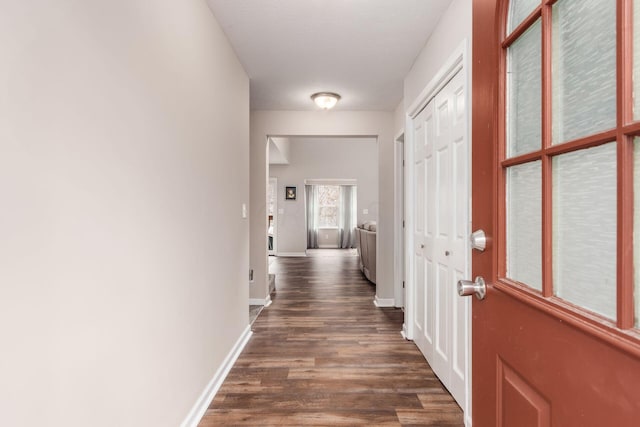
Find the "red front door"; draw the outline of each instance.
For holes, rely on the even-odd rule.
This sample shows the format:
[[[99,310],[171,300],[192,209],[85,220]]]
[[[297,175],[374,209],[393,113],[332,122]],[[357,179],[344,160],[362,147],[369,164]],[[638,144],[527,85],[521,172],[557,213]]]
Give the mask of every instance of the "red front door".
[[[634,193],[640,184],[640,116],[633,100],[634,79],[633,40],[633,0],[511,0],[473,0],[472,160],[472,230],[484,229],[490,241],[485,252],[474,251],[472,262],[474,276],[483,276],[488,286],[485,300],[474,299],[472,311],[472,341],[473,426],[640,426],[640,335],[638,331],[638,280],[634,274],[634,257],[638,266],[638,231],[639,216],[634,209]]]

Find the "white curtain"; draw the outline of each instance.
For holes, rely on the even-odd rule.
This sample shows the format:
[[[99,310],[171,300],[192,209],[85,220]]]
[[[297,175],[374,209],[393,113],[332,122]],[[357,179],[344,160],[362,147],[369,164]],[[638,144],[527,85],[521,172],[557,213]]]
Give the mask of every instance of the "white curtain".
[[[317,186],[313,185],[305,185],[306,214],[307,234],[307,249],[313,249],[318,248],[318,235],[319,213],[319,209],[317,209],[318,203],[318,195]]]
[[[355,185],[340,185],[340,200],[338,213],[339,219],[339,241],[340,247],[344,249],[356,247],[356,237],[357,207],[357,190]]]

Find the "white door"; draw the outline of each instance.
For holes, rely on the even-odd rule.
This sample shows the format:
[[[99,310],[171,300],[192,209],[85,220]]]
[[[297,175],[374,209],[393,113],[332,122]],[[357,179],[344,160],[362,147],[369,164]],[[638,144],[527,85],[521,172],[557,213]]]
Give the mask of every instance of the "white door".
[[[428,306],[433,296],[427,293],[433,289],[426,286],[426,278],[431,268],[428,264],[427,252],[429,248],[428,243],[430,237],[426,231],[427,222],[426,207],[426,177],[430,173],[433,132],[433,103],[429,103],[421,113],[413,120],[414,150],[413,160],[414,186],[413,207],[414,211],[413,234],[413,284],[412,290],[413,312],[413,338],[415,343],[428,360],[432,360],[433,348],[433,318],[427,315]]]
[[[457,297],[456,282],[467,277],[469,263],[468,230],[469,214],[468,179],[469,175],[464,73],[458,72],[414,120],[415,222],[414,240],[415,244],[414,291],[415,303],[414,340],[427,359],[436,374],[462,407],[466,407],[468,323],[469,300]]]

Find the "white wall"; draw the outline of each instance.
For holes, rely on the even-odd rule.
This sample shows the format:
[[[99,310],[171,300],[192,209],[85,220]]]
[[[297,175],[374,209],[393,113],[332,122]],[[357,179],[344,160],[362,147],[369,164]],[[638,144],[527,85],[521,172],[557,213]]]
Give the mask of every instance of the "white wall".
[[[323,249],[321,248],[330,249],[328,248],[336,249],[340,247],[339,236],[339,230],[336,228],[318,228],[318,248]]]
[[[55,1],[33,0],[4,2],[0,16],[0,276],[0,426],[178,426],[247,326],[248,221],[241,218],[241,204],[249,201],[249,81],[216,21],[203,0]]]
[[[277,138],[273,137],[275,138],[270,138],[269,151],[269,164],[288,164],[290,155],[290,143],[289,138]]]
[[[357,179],[357,189],[358,223],[370,220],[377,220],[378,208],[378,150],[376,138],[290,138],[290,165],[270,165],[270,177],[278,177],[278,209],[284,209],[284,214],[278,214],[277,240],[278,239],[278,253],[300,253],[305,251],[307,246],[307,237],[305,221],[305,210],[304,187],[305,179]],[[285,200],[284,191],[286,186],[297,186],[298,195],[295,201]],[[321,237],[319,243],[324,244],[326,239]],[[368,214],[363,214],[363,209],[368,209]]]
[[[405,118],[404,99],[398,105],[394,111],[394,137],[398,137],[402,133],[404,132],[405,126]]]
[[[378,236],[377,295],[381,298],[393,298],[393,244],[394,240],[393,219],[394,212],[393,147],[393,112],[357,111],[251,111],[251,210],[250,233],[251,237],[250,262],[255,272],[250,291],[251,298],[264,299],[267,294],[267,241],[266,190],[268,185],[267,152],[267,136],[376,136],[377,140],[379,164],[378,169]]]
[[[467,48],[471,50],[472,22],[472,0],[454,0],[440,20],[421,52],[416,59],[404,82],[404,101],[405,109],[409,108],[446,61],[465,39],[467,40]]]

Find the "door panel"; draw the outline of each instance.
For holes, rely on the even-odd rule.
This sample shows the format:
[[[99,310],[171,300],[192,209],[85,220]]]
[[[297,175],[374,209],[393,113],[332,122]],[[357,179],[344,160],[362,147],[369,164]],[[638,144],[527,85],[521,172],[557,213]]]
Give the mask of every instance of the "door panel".
[[[426,268],[424,254],[425,240],[424,236],[425,232],[425,163],[424,159],[425,145],[425,127],[423,117],[413,121],[413,132],[415,140],[414,147],[414,169],[415,176],[414,195],[414,222],[413,239],[414,245],[413,249],[414,281],[417,285],[413,287],[414,315],[410,320],[413,324],[414,332],[414,341],[424,354],[429,347],[426,336],[426,302],[425,272]]]
[[[473,0],[473,12],[472,205],[472,230],[485,230],[489,243],[484,252],[472,251],[473,276],[483,276],[488,283],[486,298],[482,301],[472,298],[472,332],[473,427],[514,426],[638,426],[640,412],[640,334],[631,327],[632,308],[630,287],[633,267],[630,219],[633,215],[630,179],[633,175],[631,153],[632,136],[640,130],[638,123],[625,124],[631,115],[631,93],[621,90],[629,84],[617,81],[618,128],[608,134],[596,134],[559,147],[552,143],[551,81],[542,79],[543,101],[542,140],[536,152],[505,160],[506,144],[506,46],[517,38],[518,34],[505,41],[504,30],[509,2],[496,0]],[[616,141],[617,180],[616,185],[617,257],[615,282],[617,310],[613,321],[554,296],[553,266],[564,261],[557,259],[553,244],[553,158],[585,148],[602,146],[612,140]],[[540,161],[542,226],[542,274],[530,274],[520,268],[520,277],[541,277],[542,286],[529,287],[504,277],[508,266],[505,230],[505,174],[510,167]],[[575,0],[545,1],[538,2],[523,25],[542,23],[542,34],[550,37],[552,5],[579,4]],[[551,44],[542,43],[543,75],[550,76]],[[617,67],[629,64],[628,59],[618,58]],[[625,30],[617,32],[617,41],[625,40]],[[632,51],[617,46],[617,56]],[[618,11],[618,22],[628,22],[620,18],[629,8]],[[618,68],[617,75],[619,79],[629,75]],[[598,170],[599,162],[585,166]],[[617,5],[630,5],[630,1],[617,1]],[[588,244],[583,252],[591,253]]]
[[[637,426],[640,403],[640,368],[636,357],[613,347],[550,315],[494,287],[490,287],[485,300],[473,304],[473,426],[477,427],[501,425],[497,416],[505,416],[516,411],[511,405],[513,396],[504,393],[504,380],[496,380],[505,377],[504,365],[521,379],[528,389],[534,390],[539,399],[548,402],[552,409],[551,413],[552,425],[565,426]],[[526,425],[519,423],[503,423],[504,427]],[[523,422],[528,421],[524,417],[516,419]]]
[[[432,188],[436,203],[426,208],[435,211],[436,221],[435,238],[433,244],[433,257],[437,267],[437,275],[433,284],[436,296],[435,306],[431,306],[435,313],[435,347],[434,356],[430,363],[433,369],[445,386],[450,387],[451,371],[450,354],[451,332],[451,318],[453,314],[451,304],[450,270],[449,266],[450,260],[448,256],[451,239],[451,210],[450,205],[451,181],[451,159],[450,154],[451,142],[451,108],[450,85],[448,85],[434,98],[436,131],[434,141],[436,180],[427,183],[428,188]]]
[[[452,305],[453,309],[452,324],[451,328],[453,338],[451,352],[452,376],[451,380],[453,384],[451,388],[458,387],[464,387],[464,381],[466,377],[467,351],[467,347],[466,334],[459,331],[466,331],[468,327],[467,309],[466,304],[461,304],[455,303]],[[460,280],[464,280],[467,275],[466,271],[455,269],[452,282],[456,283]],[[457,296],[452,296],[454,302],[458,299]]]
[[[460,72],[448,84],[451,109],[450,150],[451,159],[449,184],[450,192],[449,198],[450,214],[449,218],[451,227],[449,244],[447,250],[450,255],[445,255],[449,262],[449,282],[448,287],[451,314],[449,318],[450,350],[450,383],[449,388],[463,408],[465,404],[462,399],[466,394],[469,322],[469,301],[458,297],[456,289],[457,282],[470,274],[469,267],[469,191],[469,167],[466,108],[465,98],[466,94],[464,73]]]
[[[415,149],[414,170],[416,193],[415,203],[424,209],[424,233],[420,233],[421,227],[416,224],[414,237],[416,244],[415,272],[416,288],[415,340],[436,374],[463,408],[466,398],[468,319],[468,301],[457,298],[456,289],[457,281],[467,275],[468,253],[468,155],[466,147],[466,126],[464,73],[458,72],[414,120]],[[425,269],[423,277],[419,277],[423,265]],[[416,211],[416,221],[423,221]],[[422,316],[423,312],[427,315],[422,325]],[[419,259],[420,253],[424,259]]]
[[[546,427],[551,425],[550,410],[550,405],[547,399],[541,395],[520,375],[501,359],[499,359],[497,373],[498,399],[501,403],[501,409],[498,415],[498,426]]]
[[[415,310],[416,321],[415,325],[416,329],[416,333],[420,338],[417,345],[422,346],[422,340],[426,332],[425,318],[426,314],[425,309],[425,286],[417,286],[415,289],[416,312]],[[422,255],[418,254],[416,258],[415,270],[416,272],[416,283],[424,283],[425,279],[425,263]]]
[[[425,127],[424,142],[424,156],[426,167],[425,181],[422,181],[425,188],[426,197],[424,207],[426,214],[426,220],[424,240],[425,246],[424,256],[427,269],[425,277],[425,282],[421,285],[426,288],[426,299],[425,303],[427,308],[426,329],[426,335],[427,347],[422,351],[428,361],[432,361],[434,351],[437,327],[436,326],[436,320],[437,316],[434,309],[436,298],[436,288],[434,285],[437,281],[437,264],[434,259],[434,243],[437,232],[436,227],[436,211],[432,208],[436,203],[436,196],[435,187],[429,184],[435,181],[437,168],[434,154],[435,132],[435,121],[433,103],[429,103],[422,112]]]
[[[448,366],[449,342],[450,336],[447,334],[449,309],[449,294],[447,291],[449,280],[448,269],[446,265],[438,263],[435,283],[436,295],[436,302],[435,307],[431,306],[430,308],[435,308],[435,357],[432,363],[432,367],[443,383],[448,384],[449,371]]]
[[[424,349],[421,349],[427,360],[433,360],[435,317],[433,310],[429,310],[426,316],[425,323],[426,321],[425,330],[425,337],[426,345]],[[428,283],[432,283],[434,275],[434,266],[433,262],[426,258],[425,263],[425,273],[424,277],[427,278],[423,282],[425,290],[425,299],[424,301],[425,307],[433,307],[435,299],[434,286],[427,286]]]

